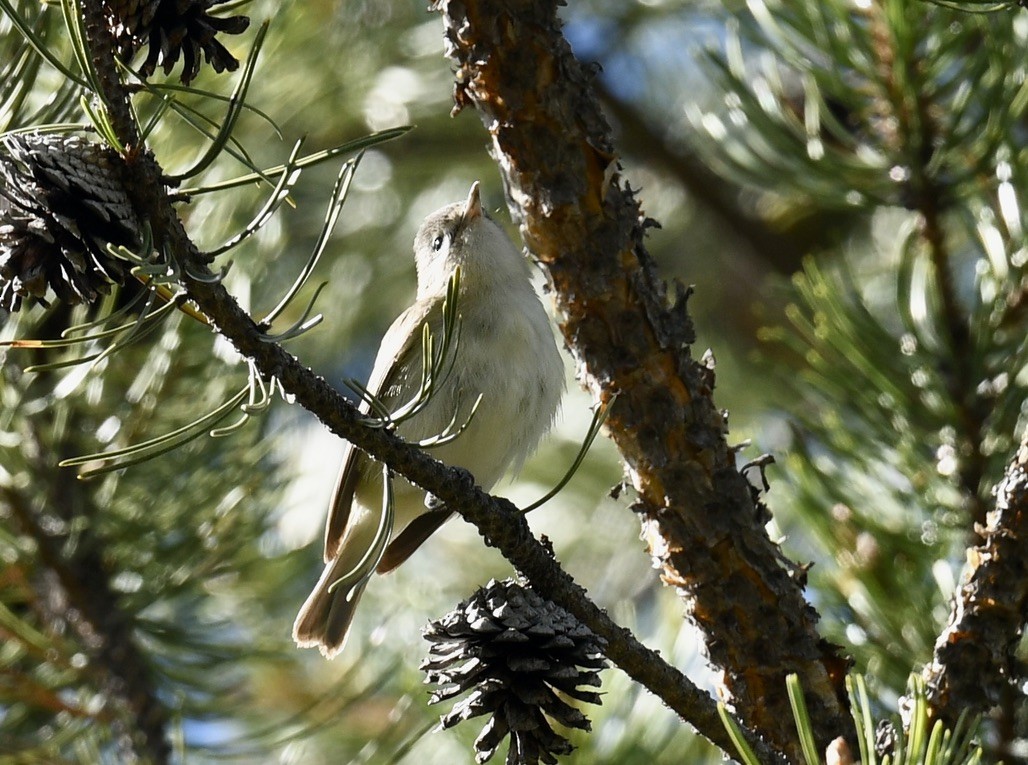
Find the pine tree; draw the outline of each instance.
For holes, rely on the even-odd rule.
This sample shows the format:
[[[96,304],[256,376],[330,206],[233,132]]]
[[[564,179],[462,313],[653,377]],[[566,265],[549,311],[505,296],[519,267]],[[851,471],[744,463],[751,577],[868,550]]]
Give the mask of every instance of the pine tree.
[[[556,19],[554,3],[440,2],[427,19],[399,3],[359,4],[339,18],[328,4],[288,5],[72,0],[60,6],[0,0],[0,316],[3,320],[0,395],[0,762],[153,762],[283,758],[306,762],[463,761],[508,749],[507,762],[675,762],[747,756],[732,731],[757,748],[756,761],[872,761],[913,748],[912,762],[976,762],[975,733],[989,761],[1023,761],[1025,719],[1018,643],[1028,601],[1019,540],[1028,450],[1022,443],[1025,352],[1026,13],[1013,3],[775,2],[712,9],[698,4],[583,5]],[[552,284],[564,337],[628,467],[629,501],[596,499],[617,477],[610,454],[585,463],[557,503],[598,507],[589,523],[550,520],[557,544],[538,545],[510,503],[474,494],[467,480],[364,424],[306,364],[323,367],[337,390],[374,346],[375,327],[402,301],[405,240],[402,196],[416,198],[410,217],[488,167],[500,167],[513,218]],[[461,511],[511,563],[488,556],[477,537],[439,540],[429,577],[401,574],[376,596],[363,633],[331,670],[288,644],[288,623],[320,561],[290,538],[283,506],[302,445],[290,433],[303,407],[404,475],[460,499]],[[626,505],[640,518],[654,563],[680,596],[718,676],[710,681],[731,705],[723,726],[712,699],[679,672],[681,602],[655,593]],[[763,274],[798,272],[768,293],[759,363],[700,352],[707,323],[725,327],[727,339],[757,334],[740,302],[766,291]],[[427,616],[437,701],[461,694],[437,733],[410,647]],[[747,426],[778,463],[743,452],[719,407],[725,395],[760,413]],[[580,544],[579,578],[646,643],[662,643],[666,664],[614,624],[558,566]],[[688,290],[664,286],[657,269],[695,279],[698,298],[737,280],[719,303],[697,310]],[[526,579],[491,585],[441,620],[443,588],[462,601],[473,584],[507,576],[512,563]],[[578,446],[576,434],[534,470],[552,484]],[[478,112],[486,126],[429,119],[449,110],[450,65],[457,108]],[[686,64],[677,50],[700,29],[719,32]],[[280,12],[319,44],[257,22]],[[944,746],[924,733],[937,720],[957,733]],[[336,229],[368,233],[375,258]],[[596,694],[601,652],[627,675],[606,672]],[[613,138],[595,97],[600,94],[615,125]],[[462,720],[490,714],[482,733]],[[876,742],[871,718],[890,718]],[[844,678],[850,658],[866,680]],[[668,79],[696,63],[690,81]],[[801,687],[807,704],[791,718]]]

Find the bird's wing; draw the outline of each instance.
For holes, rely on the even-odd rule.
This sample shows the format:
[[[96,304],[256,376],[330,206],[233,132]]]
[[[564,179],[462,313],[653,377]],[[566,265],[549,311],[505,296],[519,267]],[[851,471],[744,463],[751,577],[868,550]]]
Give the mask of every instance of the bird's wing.
[[[439,510],[429,510],[413,519],[388,545],[376,570],[380,575],[391,571],[401,564],[445,522],[454,514],[444,504]]]
[[[440,310],[440,301],[419,301],[409,308],[396,319],[384,337],[366,389],[387,406],[402,402],[402,397],[412,395],[417,391],[408,389],[419,382],[402,379],[399,370],[412,366],[404,363],[411,353],[421,353],[421,338],[420,325],[427,321],[432,313]],[[340,472],[330,505],[326,523],[324,557],[326,563],[334,560],[339,553],[359,480],[369,468],[366,455],[347,441],[344,451]],[[359,408],[366,414],[370,409],[368,401],[362,401]],[[388,342],[394,338],[406,338],[403,342]]]

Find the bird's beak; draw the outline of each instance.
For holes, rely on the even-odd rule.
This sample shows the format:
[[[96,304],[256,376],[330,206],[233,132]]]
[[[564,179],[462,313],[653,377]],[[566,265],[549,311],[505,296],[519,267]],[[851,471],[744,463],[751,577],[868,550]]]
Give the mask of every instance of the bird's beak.
[[[482,217],[483,213],[481,205],[479,190],[479,181],[473,183],[468,195],[463,216],[463,223],[466,225],[478,218]]]

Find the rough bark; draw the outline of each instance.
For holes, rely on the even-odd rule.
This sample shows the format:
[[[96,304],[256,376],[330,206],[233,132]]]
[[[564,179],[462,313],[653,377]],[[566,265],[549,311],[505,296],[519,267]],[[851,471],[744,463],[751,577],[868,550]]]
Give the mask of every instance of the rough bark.
[[[492,139],[492,150],[503,174],[509,206],[528,247],[550,276],[564,338],[578,362],[580,381],[603,403],[617,397],[607,422],[639,497],[633,506],[665,581],[679,589],[692,619],[705,633],[710,660],[724,670],[722,694],[750,725],[764,733],[791,758],[800,758],[784,683],[789,672],[800,675],[821,749],[837,736],[851,731],[842,689],[843,658],[816,633],[817,613],[803,600],[803,575],[767,536],[765,512],[735,465],[735,451],[728,445],[726,419],[713,400],[714,370],[691,355],[694,336],[683,290],[671,295],[656,275],[643,241],[648,222],[631,187],[621,177],[617,154],[593,90],[590,72],[576,61],[562,35],[554,1],[443,0],[435,5],[445,18],[449,54],[456,64],[456,104],[476,108]]]
[[[936,715],[953,726],[962,710],[972,714],[985,711],[1003,702],[1022,677],[1015,654],[1028,618],[1028,441],[1026,437],[996,490],[995,507],[987,513],[985,525],[977,528],[982,543],[968,549],[966,570],[952,609],[948,625],[936,643],[933,660],[924,670],[929,701]]]

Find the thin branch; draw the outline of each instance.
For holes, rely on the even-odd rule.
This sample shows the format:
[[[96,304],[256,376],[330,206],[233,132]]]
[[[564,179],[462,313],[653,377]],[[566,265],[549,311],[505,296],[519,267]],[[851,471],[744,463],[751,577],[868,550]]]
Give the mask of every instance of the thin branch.
[[[958,297],[942,218],[946,202],[946,187],[930,169],[936,146],[935,105],[928,99],[920,71],[924,64],[911,39],[896,39],[901,32],[889,22],[882,7],[872,3],[867,7],[882,97],[878,99],[878,111],[891,119],[874,121],[880,126],[882,142],[906,165],[909,175],[906,185],[906,205],[919,214],[919,233],[933,267],[941,312],[941,330],[946,347],[947,388],[956,419],[955,426],[960,437],[959,487],[965,496],[972,524],[984,524],[987,504],[981,495],[988,468],[988,460],[982,449],[988,411],[977,391],[979,381],[975,379],[974,350],[968,316]],[[919,23],[911,18],[904,32],[908,35],[918,35]]]
[[[665,136],[642,115],[638,107],[623,100],[604,86],[602,78],[597,78],[598,95],[621,128],[625,139],[631,139],[631,152],[669,174],[687,190],[693,203],[703,210],[703,215],[711,219],[710,226],[738,238],[752,254],[749,266],[755,269],[769,269],[779,274],[789,276],[800,270],[804,258],[812,252],[825,249],[843,237],[840,232],[852,230],[857,216],[851,211],[815,210],[780,228],[745,209],[740,200],[741,191],[704,164],[699,156],[688,148],[670,145]],[[754,279],[752,290],[759,286],[761,279]]]
[[[613,621],[589,599],[585,591],[552,559],[547,551],[532,535],[526,520],[511,502],[482,492],[467,471],[446,466],[383,429],[366,428],[361,422],[365,417],[323,379],[306,368],[277,344],[262,341],[259,328],[220,285],[187,281],[186,286],[198,306],[212,319],[224,336],[266,376],[278,378],[284,390],[294,395],[298,404],[317,416],[332,432],[348,440],[419,487],[426,490],[477,527],[487,544],[495,547],[524,574],[539,592],[568,610],[608,643],[604,652],[611,661],[658,696],[705,737],[730,752],[730,740],[719,721],[714,700]],[[750,732],[749,740],[765,763],[783,762],[764,741]],[[191,245],[182,231],[172,242],[177,252],[186,253]]]
[[[561,319],[561,330],[578,363],[582,383],[603,403],[618,395],[607,422],[639,497],[633,509],[642,519],[644,534],[666,582],[678,588],[692,617],[706,635],[710,659],[725,672],[721,692],[749,725],[765,734],[794,761],[802,758],[784,682],[791,672],[801,677],[821,750],[838,735],[853,736],[842,683],[846,661],[816,633],[817,612],[804,601],[802,569],[788,561],[765,532],[766,512],[735,465],[724,416],[713,401],[714,370],[690,356],[694,332],[686,308],[687,292],[671,295],[657,276],[643,241],[648,224],[632,189],[620,177],[621,167],[588,72],[577,62],[561,32],[554,1],[440,0],[436,7],[444,13],[449,55],[457,67],[456,106],[474,106],[487,129],[506,185],[509,206],[528,247],[549,273]]]
[[[731,751],[731,740],[721,724],[714,700],[608,617],[560,567],[541,544],[533,538],[526,520],[509,501],[492,497],[474,485],[473,477],[465,470],[448,467],[385,430],[362,426],[363,415],[332,387],[277,344],[267,341],[260,328],[216,280],[192,278],[190,271],[202,276],[208,273],[203,257],[189,238],[170,201],[156,160],[137,145],[138,132],[128,107],[128,93],[116,75],[113,60],[97,54],[114,52],[109,30],[104,27],[101,0],[83,0],[85,27],[113,128],[128,151],[127,186],[140,215],[152,228],[155,241],[186,267],[183,282],[191,298],[241,354],[251,360],[264,377],[277,379],[285,391],[294,395],[299,404],[317,416],[332,432],[350,441],[416,485],[429,492],[477,526],[487,543],[498,548],[530,581],[537,590],[572,613],[607,643],[606,655],[625,672],[659,696],[685,720],[722,749]],[[764,763],[785,762],[762,738],[750,731],[745,736]]]
[[[883,134],[884,143],[908,166],[907,205],[919,214],[919,234],[932,265],[939,305],[946,386],[952,408],[959,449],[957,480],[967,508],[969,525],[980,538],[994,519],[982,494],[989,468],[984,446],[989,408],[980,392],[969,317],[958,297],[943,217],[947,202],[946,186],[930,168],[937,143],[936,109],[923,82],[921,53],[916,46],[920,26],[915,13],[905,25],[890,24],[882,7],[872,4],[868,8],[882,96],[879,100],[879,110],[893,117],[894,130]],[[947,653],[944,642],[954,637],[948,628],[938,639],[934,663],[925,670],[927,678],[944,685],[934,690],[936,700],[947,699],[946,675],[975,677],[984,657],[966,649]],[[1009,748],[1011,739],[1003,734],[1013,728],[1017,697],[1006,687],[989,697],[989,705],[999,705],[997,730],[1000,734],[999,749]],[[1001,602],[1016,602],[1020,579],[1010,579],[1006,591],[995,591]],[[955,708],[946,701],[940,701],[940,712],[952,713]],[[951,666],[934,668],[940,660],[940,650]],[[985,654],[995,653],[994,647],[985,646]],[[988,547],[991,541],[985,536],[982,547]],[[952,725],[956,716],[946,717]]]

